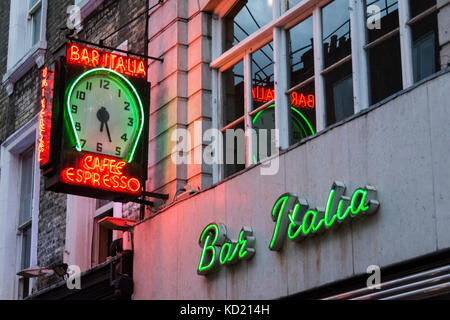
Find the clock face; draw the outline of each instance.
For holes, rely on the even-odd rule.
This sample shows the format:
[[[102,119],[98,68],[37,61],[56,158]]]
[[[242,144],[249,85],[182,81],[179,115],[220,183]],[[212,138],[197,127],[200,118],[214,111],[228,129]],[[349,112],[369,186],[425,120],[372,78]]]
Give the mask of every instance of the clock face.
[[[69,91],[66,105],[76,142],[75,150],[93,152],[124,159],[131,161],[143,127],[143,113],[142,104],[134,87],[125,77],[109,69],[98,68],[85,72],[73,83]]]

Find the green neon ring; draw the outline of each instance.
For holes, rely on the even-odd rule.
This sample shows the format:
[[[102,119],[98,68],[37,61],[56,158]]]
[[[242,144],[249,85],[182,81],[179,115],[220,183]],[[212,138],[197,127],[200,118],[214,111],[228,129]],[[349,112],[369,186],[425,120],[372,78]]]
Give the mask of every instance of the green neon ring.
[[[301,116],[304,121],[305,121],[309,128],[310,129],[311,135],[314,135],[315,133],[311,125],[304,115],[299,111],[293,107],[291,107],[291,109]],[[275,104],[273,104],[269,106],[258,112],[254,118],[253,117],[252,123],[255,124],[255,122],[262,112],[263,112],[270,108],[275,108]],[[257,163],[257,159],[255,155],[253,155],[253,160],[255,164]],[[307,134],[306,131],[303,126],[299,123],[304,131],[305,135]]]
[[[70,98],[75,87],[82,79],[91,74],[99,72],[99,71],[111,73],[116,76],[123,81],[131,88],[134,95],[139,104],[138,115],[139,118],[138,133],[135,138],[131,145],[126,157],[126,161],[129,163],[131,162],[134,156],[138,142],[142,133],[144,125],[144,111],[142,102],[139,95],[134,87],[128,79],[119,73],[110,69],[104,68],[95,68],[81,74],[73,83],[70,88],[68,93],[66,102],[67,112],[69,115],[70,121],[77,145],[76,145],[75,149],[80,152],[82,151],[80,140],[76,131],[72,115],[70,111]]]

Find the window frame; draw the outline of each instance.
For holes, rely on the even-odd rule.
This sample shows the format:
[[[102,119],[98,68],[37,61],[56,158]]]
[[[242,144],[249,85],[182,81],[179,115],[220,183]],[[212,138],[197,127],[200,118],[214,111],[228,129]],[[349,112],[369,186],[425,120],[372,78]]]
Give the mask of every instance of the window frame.
[[[225,129],[244,121],[246,133],[245,149],[246,153],[246,167],[253,165],[251,158],[253,148],[247,130],[251,128],[250,117],[265,107],[264,105],[252,111],[251,92],[252,88],[251,73],[251,54],[273,41],[274,52],[275,94],[275,128],[279,129],[279,133],[276,143],[277,149],[281,150],[289,148],[289,106],[288,97],[289,93],[313,82],[315,87],[316,115],[316,134],[327,128],[326,115],[326,108],[325,75],[331,71],[351,61],[353,82],[354,115],[374,105],[370,101],[370,93],[368,55],[368,49],[393,36],[399,34],[400,38],[402,80],[402,88],[406,89],[414,84],[413,60],[412,55],[412,37],[411,26],[416,22],[438,10],[436,5],[411,18],[409,1],[398,1],[399,27],[394,30],[370,43],[367,43],[367,27],[365,3],[361,0],[349,0],[351,49],[351,54],[324,69],[324,59],[322,35],[322,18],[321,9],[334,0],[305,0],[301,1],[287,11],[282,0],[273,0],[273,20],[241,41],[233,47],[223,52],[224,38],[224,18],[238,0],[223,1],[213,10],[212,33],[213,44],[212,49],[212,61],[209,65],[212,69],[212,127],[221,129],[221,109],[223,102],[221,95],[221,73],[242,60],[244,61],[244,116],[227,125]],[[291,88],[287,82],[288,62],[287,31],[310,16],[313,20],[314,68],[314,76]],[[224,179],[221,152],[216,152],[213,168],[213,184]]]
[[[15,274],[21,271],[22,253],[22,236],[18,230],[31,225],[30,267],[37,266],[37,248],[39,213],[40,183],[40,168],[37,160],[39,129],[38,124],[39,116],[37,115],[7,138],[1,145],[1,166],[2,172],[0,182],[0,202],[2,206],[1,210],[4,212],[16,212],[14,219],[7,219],[6,223],[0,224],[0,231],[3,235],[8,246],[4,248],[3,255],[11,257],[15,259],[5,259],[3,264],[0,268],[6,273],[11,274]],[[16,188],[11,188],[10,181],[20,181],[21,169],[21,155],[31,147],[33,148],[33,171],[32,200],[32,208],[31,219],[21,225],[19,221],[20,199],[20,183],[17,184]],[[3,289],[3,294],[0,298],[5,299],[14,299],[21,298],[20,294],[20,276],[8,277],[6,282],[2,283]],[[37,280],[31,278],[29,286],[29,294],[31,294]]]

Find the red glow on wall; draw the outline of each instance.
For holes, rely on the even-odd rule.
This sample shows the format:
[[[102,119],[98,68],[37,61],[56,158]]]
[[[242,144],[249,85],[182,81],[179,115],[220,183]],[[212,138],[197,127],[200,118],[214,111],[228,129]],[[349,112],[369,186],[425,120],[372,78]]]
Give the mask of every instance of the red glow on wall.
[[[138,77],[145,78],[147,74],[144,61],[142,60],[108,52],[69,43],[67,47],[67,61],[71,63],[84,65],[94,67],[108,68],[123,74]]]
[[[300,92],[295,91],[290,94],[290,100],[291,106],[298,108],[311,108],[311,109],[315,108],[315,96],[312,94],[304,94]],[[253,101],[266,103],[275,99],[275,95],[274,89],[260,86],[254,86],[252,90],[252,95]]]
[[[50,140],[52,113],[53,90],[54,78],[54,72],[49,70],[46,66],[42,71],[41,89],[40,100],[40,113],[39,128],[38,151],[38,160],[42,166],[46,165],[49,161]]]
[[[125,161],[115,159],[101,156],[87,155],[81,159],[78,167],[68,167],[61,172],[61,178],[65,183],[78,185],[105,190],[124,193],[136,194],[140,194],[141,188],[141,182],[136,177],[127,177],[123,172],[123,170],[127,164]]]

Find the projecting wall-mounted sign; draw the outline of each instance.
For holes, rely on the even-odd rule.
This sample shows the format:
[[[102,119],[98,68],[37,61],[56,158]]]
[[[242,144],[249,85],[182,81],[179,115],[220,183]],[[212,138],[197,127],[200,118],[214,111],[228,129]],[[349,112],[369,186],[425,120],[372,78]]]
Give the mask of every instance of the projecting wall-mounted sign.
[[[57,62],[59,72],[55,73],[55,84],[52,115],[52,137],[50,141],[50,150],[56,150],[44,172],[46,179],[46,189],[54,191],[119,201],[125,201],[133,199],[140,195],[147,176],[147,150],[149,85],[146,79],[146,63],[141,60],[68,43],[65,59]]]

